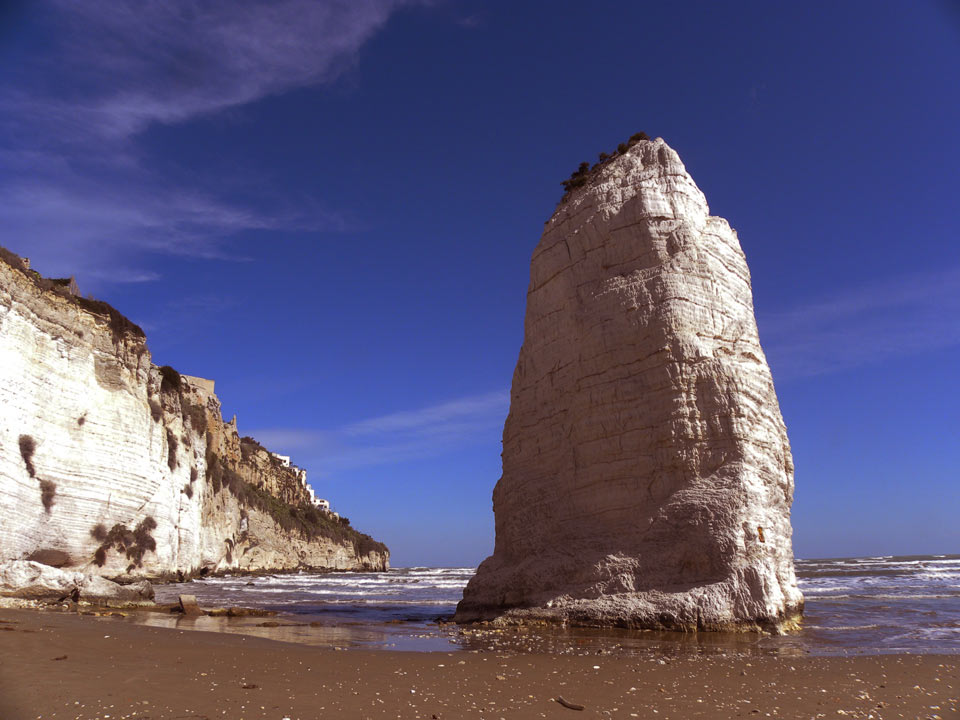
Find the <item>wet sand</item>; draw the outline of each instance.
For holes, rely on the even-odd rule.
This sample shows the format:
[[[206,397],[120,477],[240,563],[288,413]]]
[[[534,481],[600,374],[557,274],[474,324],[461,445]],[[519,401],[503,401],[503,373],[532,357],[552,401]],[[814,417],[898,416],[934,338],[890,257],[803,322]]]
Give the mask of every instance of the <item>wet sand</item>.
[[[958,718],[960,656],[882,655],[850,657],[760,657],[740,654],[597,656],[570,656],[492,651],[414,652],[338,650],[283,643],[258,637],[149,627],[106,617],[6,609],[0,611],[0,720],[44,718],[243,718],[306,719],[317,718],[697,718],[757,717],[794,718]],[[557,702],[559,696],[585,710],[568,709]]]

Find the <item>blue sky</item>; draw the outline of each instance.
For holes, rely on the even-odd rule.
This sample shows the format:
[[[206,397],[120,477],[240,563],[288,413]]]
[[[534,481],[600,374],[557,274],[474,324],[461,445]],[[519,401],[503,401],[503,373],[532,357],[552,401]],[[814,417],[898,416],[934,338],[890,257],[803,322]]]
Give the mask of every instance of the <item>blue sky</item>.
[[[492,549],[491,490],[500,473],[500,435],[520,343],[530,255],[572,169],[641,129],[673,145],[717,213],[737,228],[751,268],[761,338],[773,371],[796,460],[795,548],[799,557],[960,551],[960,393],[956,355],[960,341],[960,250],[956,229],[960,167],[960,10],[949,2],[662,3],[363,0],[254,2],[46,0],[0,4],[0,243],[31,259],[44,275],[76,275],[82,289],[112,303],[146,329],[155,362],[214,379],[227,416],[237,413],[240,429],[307,467],[318,494],[394,550],[394,564],[475,564]]]

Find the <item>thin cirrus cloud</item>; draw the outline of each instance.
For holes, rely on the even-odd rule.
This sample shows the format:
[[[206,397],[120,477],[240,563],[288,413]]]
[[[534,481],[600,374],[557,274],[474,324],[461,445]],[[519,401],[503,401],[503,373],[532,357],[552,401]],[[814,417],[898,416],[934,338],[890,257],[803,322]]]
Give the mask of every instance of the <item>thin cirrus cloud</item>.
[[[86,96],[69,104],[86,128],[106,135],[131,136],[154,122],[173,123],[247,103],[294,88],[330,81],[352,62],[358,49],[401,7],[412,3],[408,0],[236,0],[229,2],[190,0],[155,0],[144,2],[129,0],[49,0],[62,38],[64,58],[82,63],[76,73],[79,86],[87,89]]]
[[[239,0],[230,3],[211,0],[48,0],[31,6],[32,21],[42,27],[49,46],[12,57],[16,67],[0,85],[0,159],[5,169],[0,185],[5,201],[0,209],[0,242],[28,254],[50,275],[78,271],[92,277],[105,261],[131,269],[111,277],[125,279],[150,277],[135,267],[143,252],[175,253],[203,257],[225,257],[224,242],[244,230],[341,230],[346,222],[322,206],[322,201],[308,198],[284,203],[257,192],[257,203],[238,204],[222,197],[223,188],[243,191],[258,185],[258,178],[205,178],[185,185],[183,178],[160,177],[149,166],[139,136],[153,124],[177,124],[239,107],[292,89],[329,83],[351,66],[362,46],[403,6],[425,3],[415,0]]]
[[[497,436],[502,427],[509,405],[509,393],[502,391],[470,396],[414,410],[398,412],[353,423],[334,430],[260,429],[252,433],[260,442],[290,454],[322,476],[334,471],[396,463],[439,456]]]
[[[897,277],[837,293],[782,312],[761,315],[758,319],[762,341],[776,380],[784,380],[821,375],[954,346],[960,343],[960,267]]]
[[[30,256],[46,275],[82,275],[85,281],[99,278],[103,267],[112,267],[109,275],[102,278],[119,283],[160,277],[141,268],[120,272],[116,268],[137,266],[139,256],[148,251],[213,259],[227,257],[222,244],[233,234],[246,230],[343,229],[344,223],[337,215],[316,207],[277,206],[270,213],[231,205],[200,188],[187,189],[169,185],[141,170],[111,170],[88,174],[78,172],[61,159],[40,153],[0,151],[0,161],[8,170],[8,180],[0,182],[6,200],[0,207],[1,243]]]

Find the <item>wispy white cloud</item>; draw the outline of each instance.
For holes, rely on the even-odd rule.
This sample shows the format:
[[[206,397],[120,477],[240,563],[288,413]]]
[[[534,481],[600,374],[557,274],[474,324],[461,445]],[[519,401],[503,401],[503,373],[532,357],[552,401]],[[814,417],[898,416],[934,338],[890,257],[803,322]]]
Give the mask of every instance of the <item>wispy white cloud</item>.
[[[280,428],[254,430],[251,434],[267,446],[298,458],[315,473],[325,476],[332,472],[353,468],[392,464],[441,455],[499,435],[508,409],[509,395],[504,391],[466,397],[432,406],[375,417],[331,430]]]
[[[461,27],[469,29],[476,29],[482,27],[486,21],[482,13],[475,13],[470,15],[461,17],[456,20],[456,24]]]
[[[87,141],[94,137],[132,137],[153,123],[171,124],[245,104],[295,88],[330,82],[354,63],[358,50],[401,6],[425,3],[420,0],[236,0],[226,3],[209,0],[47,0],[41,4],[54,45],[35,57],[25,58],[14,82],[0,91],[1,106],[13,112],[3,122],[24,132],[38,123],[63,135],[47,139],[52,143]]]
[[[215,259],[244,259],[229,250],[229,239],[237,233],[252,230],[343,230],[347,223],[340,216],[308,205],[297,208],[279,205],[268,211],[232,205],[201,188],[183,188],[154,177],[144,170],[116,167],[87,174],[79,172],[60,159],[34,153],[0,153],[0,160],[11,174],[0,180],[0,190],[6,200],[0,206],[0,243],[32,257],[43,272],[54,275],[75,274],[106,282],[158,279],[156,272],[135,268],[144,253],[163,253]]]
[[[78,270],[90,276],[107,261],[132,267],[127,277],[149,278],[149,274],[135,269],[136,257],[145,252],[173,253],[212,258],[230,256],[223,245],[232,235],[249,230],[339,230],[346,222],[311,198],[284,203],[257,193],[257,203],[227,199],[222,190],[236,184],[236,177],[193,180],[158,176],[141,150],[140,135],[152,125],[181,123],[234,108],[294,89],[331,82],[354,63],[360,49],[402,5],[423,4],[422,0],[145,0],[46,0],[30,7],[51,43],[40,52],[19,58],[15,68],[0,81],[0,160],[6,170],[0,180],[0,241],[40,260],[51,274]]]
[[[510,402],[506,392],[497,392],[481,395],[468,397],[437,405],[416,410],[400,412],[370,419],[347,426],[343,431],[346,435],[356,437],[411,433],[418,434],[434,431],[460,422],[465,418],[487,417],[491,412],[498,413]]]
[[[763,344],[777,380],[825,374],[881,362],[890,359],[960,345],[960,267],[921,273],[909,274],[842,291],[781,312],[762,314],[758,319]]]
[[[294,88],[328,82],[354,62],[357,51],[387,20],[394,11],[412,0],[233,0],[227,3],[214,0],[48,0],[59,29],[61,61],[71,62],[78,87],[87,90],[81,97],[68,102],[76,121],[103,135],[132,136],[153,122],[172,123],[242,105]]]

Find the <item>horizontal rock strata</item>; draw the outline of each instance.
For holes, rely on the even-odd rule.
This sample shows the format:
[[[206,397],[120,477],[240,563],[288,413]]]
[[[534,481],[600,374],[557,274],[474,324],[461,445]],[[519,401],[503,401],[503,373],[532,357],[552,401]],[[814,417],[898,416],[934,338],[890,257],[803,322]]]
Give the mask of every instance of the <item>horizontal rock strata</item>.
[[[711,216],[705,199],[670,146],[660,139],[636,141],[587,175],[579,175],[546,227],[532,260],[523,343],[513,380],[510,409],[503,433],[503,474],[493,493],[496,528],[495,549],[466,588],[456,620],[536,621],[689,630],[781,630],[793,626],[803,607],[793,568],[790,515],[793,492],[793,466],[788,439],[755,324],[749,272],[736,234],[725,220]]]
[[[346,570],[381,570],[388,566],[387,548],[312,505],[302,475],[248,438],[239,438],[235,424],[222,420],[220,404],[209,383],[153,365],[142,332],[110,307],[53,289],[5,249],[0,258],[0,562],[27,559],[64,569],[131,581],[230,570],[280,570],[302,568]]]

